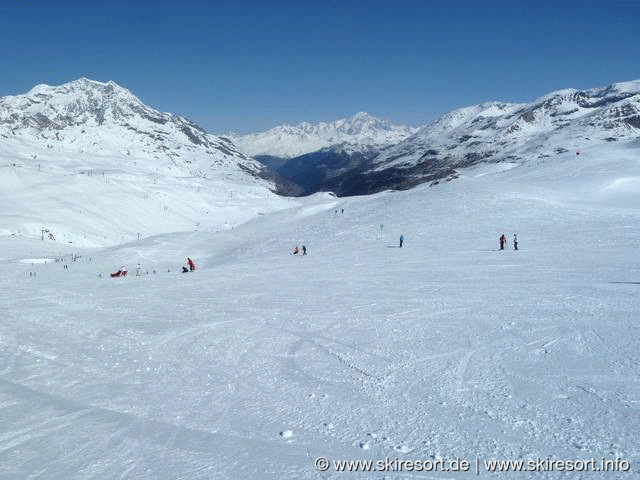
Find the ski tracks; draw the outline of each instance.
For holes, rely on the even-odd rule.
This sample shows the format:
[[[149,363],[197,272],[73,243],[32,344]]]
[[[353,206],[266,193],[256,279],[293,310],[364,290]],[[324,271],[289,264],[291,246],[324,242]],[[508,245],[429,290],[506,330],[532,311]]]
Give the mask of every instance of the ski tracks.
[[[191,478],[211,478],[207,468],[214,464],[232,470],[238,459],[259,453],[267,458],[273,453],[275,439],[250,438],[230,433],[200,430],[145,418],[130,413],[87,404],[57,395],[47,393],[0,378],[0,397],[8,398],[0,404],[0,412],[3,416],[18,408],[22,415],[8,420],[11,427],[8,434],[0,434],[0,458],[5,472],[27,452],[33,453],[30,468],[32,473],[37,475],[50,459],[56,459],[46,467],[49,475],[77,474],[89,468],[104,468],[103,472],[117,473],[116,477],[129,479],[132,472],[141,468],[152,471],[157,466],[148,464],[152,458],[164,459],[165,466],[185,461],[190,464],[199,464],[202,473]],[[294,443],[278,443],[278,458],[273,463],[304,465],[307,457],[307,449]],[[145,458],[143,466],[132,459],[128,452],[133,444],[137,444],[138,458]],[[45,440],[54,436],[64,439],[62,443],[44,445]],[[117,460],[120,453],[128,457],[128,464],[119,465]],[[163,477],[166,472],[155,472]]]

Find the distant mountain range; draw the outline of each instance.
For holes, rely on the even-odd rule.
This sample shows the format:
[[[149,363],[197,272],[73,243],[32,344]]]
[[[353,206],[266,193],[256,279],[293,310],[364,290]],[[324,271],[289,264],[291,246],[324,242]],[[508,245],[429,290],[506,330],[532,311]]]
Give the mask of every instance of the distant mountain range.
[[[112,82],[102,83],[83,78],[57,87],[38,85],[26,94],[0,98],[0,158],[11,158],[30,166],[43,163],[53,168],[74,165],[78,168],[109,168],[152,177],[164,171],[176,176],[215,180],[246,185],[259,185],[285,195],[309,194],[321,190],[332,191],[341,196],[373,193],[389,189],[406,189],[422,183],[456,178],[461,169],[481,163],[542,161],[599,144],[620,145],[640,137],[640,80],[582,91],[572,89],[556,91],[527,104],[492,102],[458,109],[419,129],[394,125],[361,112],[350,118],[330,123],[283,125],[264,132],[245,135],[211,135],[186,119],[155,110],[145,105],[129,91]]]
[[[416,132],[417,128],[394,125],[386,121],[371,116],[364,112],[359,112],[352,117],[329,123],[310,124],[305,122],[296,126],[284,125],[276,127],[264,132],[245,135],[227,135],[246,154],[275,169],[286,178],[301,186],[306,193],[312,193],[323,188],[328,179],[366,163],[390,146],[397,144]]]
[[[232,137],[241,150],[278,170],[284,176],[303,187],[306,193],[327,189],[343,196],[373,193],[388,189],[407,189],[421,183],[455,178],[461,169],[481,163],[502,162],[520,163],[549,158],[569,152],[579,153],[581,148],[603,143],[636,140],[640,134],[640,80],[582,91],[571,89],[556,91],[527,104],[493,102],[462,108],[448,113],[429,126],[418,129],[393,126],[362,113],[346,120],[314,126],[304,123],[297,127],[281,126],[260,134]]]
[[[296,126],[284,125],[273,128],[264,132],[241,135],[231,134],[227,136],[245,153],[253,157],[267,156],[285,159],[291,159],[327,148],[338,148],[347,152],[359,151],[363,149],[380,148],[400,142],[419,129],[393,125],[386,121],[371,116],[364,112],[360,112],[349,118],[340,120],[330,123],[319,123],[314,125],[304,122]]]

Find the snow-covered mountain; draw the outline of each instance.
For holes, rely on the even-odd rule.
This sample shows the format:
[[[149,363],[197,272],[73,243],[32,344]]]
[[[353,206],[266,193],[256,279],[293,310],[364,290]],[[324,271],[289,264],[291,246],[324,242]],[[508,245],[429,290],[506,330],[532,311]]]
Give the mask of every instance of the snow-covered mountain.
[[[520,160],[533,156],[554,155],[557,148],[578,149],[583,145],[595,142],[624,140],[638,135],[640,127],[640,85],[640,81],[615,84],[606,88],[581,91],[571,89],[554,92],[528,104],[488,103],[456,110],[444,116],[433,125],[423,129],[407,140],[376,159],[377,168],[416,163],[424,154],[424,149],[440,149],[452,155],[466,155],[472,152],[480,153],[486,158],[501,158],[510,157]]]
[[[60,86],[37,85],[28,94],[0,98],[0,136],[5,144],[19,139],[23,142],[33,142],[34,146],[43,145],[52,150],[64,150],[64,154],[112,154],[128,156],[144,155],[157,160],[155,167],[165,164],[171,164],[195,175],[206,177],[217,171],[228,174],[235,170],[237,180],[243,180],[247,173],[257,178],[262,170],[259,164],[244,155],[228,140],[208,134],[196,125],[184,118],[157,111],[145,105],[129,91],[112,82],[103,83],[83,78]]]
[[[229,138],[245,153],[252,156],[268,156],[289,159],[323,149],[336,147],[349,152],[357,152],[374,147],[380,148],[400,142],[419,129],[402,126],[393,125],[387,121],[373,117],[364,112],[359,112],[352,117],[329,123],[312,124],[304,122],[296,126],[286,125],[278,126],[265,132],[242,135],[229,134]]]
[[[230,140],[211,135],[186,119],[148,107],[129,91],[112,82],[103,83],[83,78],[60,86],[38,85],[26,94],[0,98],[0,183],[3,189],[2,223],[0,233],[39,235],[43,228],[59,231],[69,241],[103,244],[121,240],[141,232],[148,234],[190,228],[205,221],[203,217],[213,210],[225,209],[223,224],[232,224],[256,214],[253,208],[222,207],[235,194],[234,199],[270,196],[269,191],[277,188],[273,181],[264,179],[269,175],[264,166],[240,152]],[[107,232],[93,230],[96,216],[106,216],[101,224],[109,223],[114,227]],[[76,218],[77,231],[68,231],[67,215]],[[172,196],[183,201],[164,203],[162,198]],[[209,218],[212,229],[220,223]],[[227,213],[239,209],[238,215]]]
[[[285,125],[279,126],[265,132],[239,136],[229,135],[233,142],[237,144],[242,151],[277,171],[283,176],[301,187],[306,194],[312,193],[323,188],[327,180],[365,164],[386,148],[396,144],[416,132],[417,128],[394,125],[388,122],[371,116],[362,111],[352,117],[329,123],[310,124],[305,122],[295,126]]]
[[[601,143],[626,142],[640,137],[640,80],[582,91],[570,89],[553,92],[527,104],[516,104],[493,102],[463,108],[450,112],[431,125],[423,128],[397,145],[383,151],[367,166],[361,166],[335,179],[330,187],[341,194],[369,193],[390,188],[409,188],[419,183],[455,176],[460,168],[483,162],[512,162],[519,163],[550,158],[569,151],[579,154],[581,150]]]

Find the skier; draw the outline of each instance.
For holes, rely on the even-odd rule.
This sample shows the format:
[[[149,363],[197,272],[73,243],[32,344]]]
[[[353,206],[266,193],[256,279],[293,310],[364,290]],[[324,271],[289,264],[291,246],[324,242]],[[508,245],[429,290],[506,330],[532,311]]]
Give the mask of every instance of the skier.
[[[402,233],[400,236],[399,243],[399,247],[401,248],[403,247],[404,237]]]
[[[110,274],[111,277],[114,278],[125,276],[127,276],[128,272],[125,266],[121,266],[119,270],[117,272],[113,273]]]
[[[303,256],[306,256],[307,254],[307,250],[305,245],[302,245]]]
[[[295,245],[291,253],[294,255],[297,255],[299,252],[299,247],[296,245]]]
[[[504,249],[506,242],[506,237],[503,233],[499,238],[500,248],[500,250],[504,250]]]
[[[513,239],[514,249],[514,250],[518,250],[518,245],[517,234],[514,233]]]
[[[188,273],[189,271],[189,270],[186,266],[182,266],[182,273]]]
[[[189,256],[187,259],[188,266],[189,264],[189,269],[190,271],[194,271],[196,268],[196,266],[192,259]]]

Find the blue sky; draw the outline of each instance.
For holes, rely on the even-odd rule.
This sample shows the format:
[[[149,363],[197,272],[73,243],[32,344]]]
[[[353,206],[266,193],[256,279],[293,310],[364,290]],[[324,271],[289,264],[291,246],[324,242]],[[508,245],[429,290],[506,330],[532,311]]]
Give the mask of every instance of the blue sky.
[[[24,93],[40,82],[55,85],[82,77],[103,81],[112,80],[125,87],[150,106],[187,117],[212,133],[260,131],[283,123],[331,121],[363,111],[399,124],[422,125],[453,109],[489,100],[527,102],[553,90],[565,88],[589,88],[640,78],[640,1],[567,2],[431,1],[333,1],[226,1],[58,2],[51,0],[3,0],[0,5],[0,96]]]

